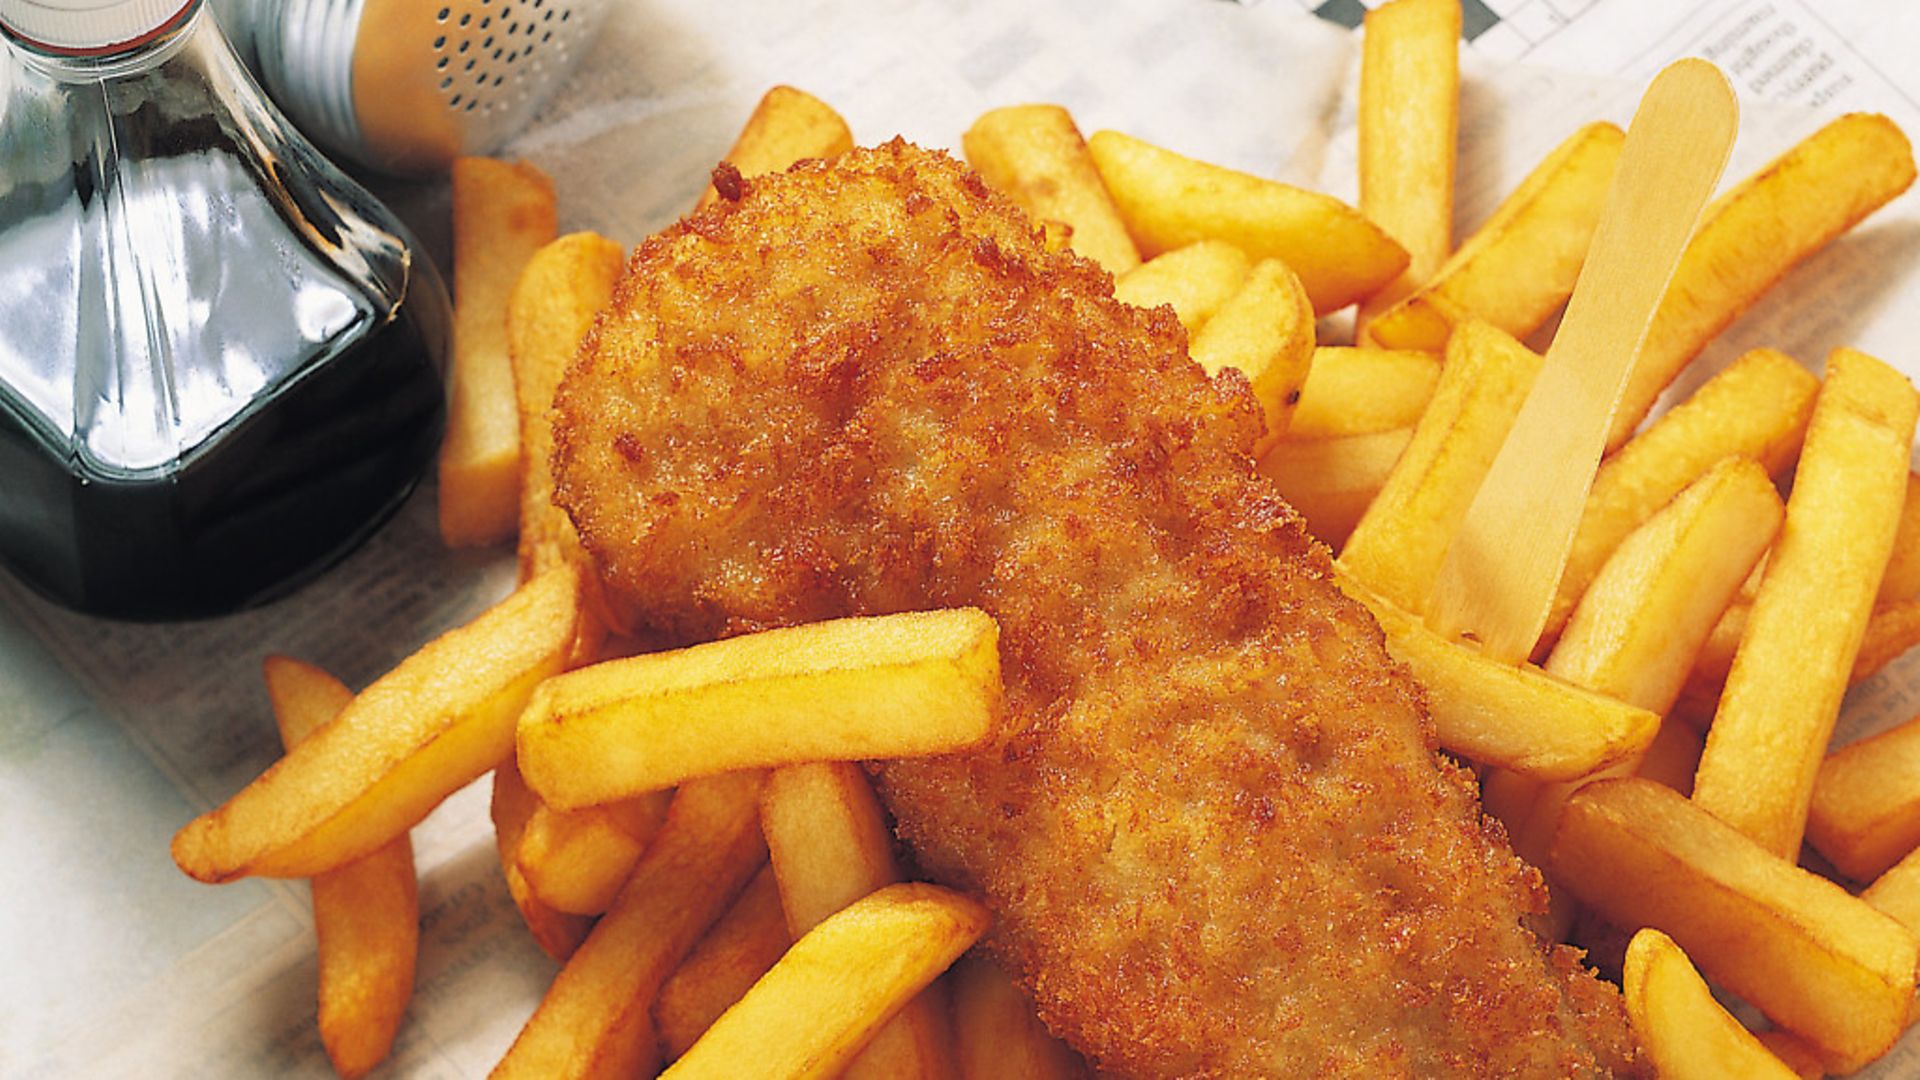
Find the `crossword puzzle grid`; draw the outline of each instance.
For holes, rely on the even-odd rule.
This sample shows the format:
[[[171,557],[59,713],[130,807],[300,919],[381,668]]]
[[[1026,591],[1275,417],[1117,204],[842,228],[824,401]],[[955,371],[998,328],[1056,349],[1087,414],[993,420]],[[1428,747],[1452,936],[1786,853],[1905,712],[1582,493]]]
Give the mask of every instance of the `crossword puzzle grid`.
[[[1463,37],[1478,51],[1501,59],[1518,59],[1565,26],[1576,16],[1593,6],[1599,0],[1462,0],[1463,18]],[[1384,0],[1295,0],[1305,9],[1330,21],[1349,27],[1357,27],[1368,9],[1379,5]]]

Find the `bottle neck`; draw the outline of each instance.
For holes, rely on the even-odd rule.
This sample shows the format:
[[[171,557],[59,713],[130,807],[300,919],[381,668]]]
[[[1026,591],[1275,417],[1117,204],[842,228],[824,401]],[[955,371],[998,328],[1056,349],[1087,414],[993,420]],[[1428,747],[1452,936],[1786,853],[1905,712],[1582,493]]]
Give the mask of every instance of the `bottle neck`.
[[[137,74],[158,66],[177,54],[205,20],[205,0],[182,0],[177,10],[158,25],[128,40],[103,47],[70,47],[40,42],[0,20],[0,30],[7,47],[18,61],[58,81],[71,83],[97,81]]]

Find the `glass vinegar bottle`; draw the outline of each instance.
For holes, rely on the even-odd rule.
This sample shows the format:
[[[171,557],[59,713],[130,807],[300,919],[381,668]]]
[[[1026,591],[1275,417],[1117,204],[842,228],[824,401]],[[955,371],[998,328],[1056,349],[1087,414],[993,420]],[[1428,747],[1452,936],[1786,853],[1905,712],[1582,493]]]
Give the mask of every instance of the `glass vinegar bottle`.
[[[260,603],[285,593],[351,551],[400,505],[432,458],[446,411],[439,362],[446,320],[445,288],[395,218],[305,141],[264,98],[199,0],[0,0],[6,54],[0,57],[0,562],[42,594],[82,612],[145,620],[203,617]]]

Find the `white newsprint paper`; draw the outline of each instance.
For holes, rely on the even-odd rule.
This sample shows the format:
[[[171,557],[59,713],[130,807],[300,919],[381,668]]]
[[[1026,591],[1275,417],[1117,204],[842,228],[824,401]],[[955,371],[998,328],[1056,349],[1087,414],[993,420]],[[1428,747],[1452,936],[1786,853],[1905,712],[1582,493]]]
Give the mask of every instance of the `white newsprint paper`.
[[[256,880],[210,888],[184,878],[167,854],[174,830],[260,773],[280,752],[259,672],[262,657],[281,652],[321,664],[357,688],[505,594],[515,577],[510,550],[451,554],[439,545],[430,485],[363,549],[317,583],[260,611],[183,626],[128,626],[74,616],[42,602],[0,571],[0,1077],[323,1077],[332,1074],[315,1031],[312,917],[305,883]],[[1355,23],[1370,0],[1052,0],[918,0],[889,4],[835,0],[621,0],[581,73],[505,153],[530,159],[557,179],[563,230],[592,228],[632,244],[689,208],[761,92],[779,82],[807,88],[842,110],[862,143],[900,135],[925,145],[955,147],[971,119],[994,105],[1046,100],[1070,106],[1084,130],[1117,128],[1198,157],[1353,197]],[[1646,79],[1669,59],[1698,54],[1721,64],[1737,87],[1745,113],[1729,184],[1841,111],[1878,110],[1920,133],[1920,6],[1875,0],[1470,0],[1457,227],[1463,237],[1548,147],[1591,118],[1627,119]],[[524,933],[499,873],[482,782],[455,795],[414,831],[424,921],[416,998],[384,1076],[482,1077],[509,1044],[556,970]],[[1681,391],[1752,345],[1775,345],[1817,369],[1833,346],[1856,345],[1920,377],[1920,197],[1910,192],[1792,274],[1709,350]],[[1847,741],[1920,712],[1920,662],[1910,657],[1852,693],[1838,735]],[[448,230],[443,184],[378,184],[440,253]],[[1920,1040],[1860,1075],[1920,1077]]]

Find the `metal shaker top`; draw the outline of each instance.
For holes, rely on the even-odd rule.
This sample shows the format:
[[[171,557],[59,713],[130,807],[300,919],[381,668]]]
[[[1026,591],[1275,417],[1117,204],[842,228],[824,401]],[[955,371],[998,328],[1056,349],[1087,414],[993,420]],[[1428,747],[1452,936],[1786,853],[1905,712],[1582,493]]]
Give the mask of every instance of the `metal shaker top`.
[[[576,67],[610,5],[604,0],[215,0],[220,16],[281,107],[313,137],[352,159],[389,172],[431,171],[446,166],[455,155],[487,153],[517,132]]]

